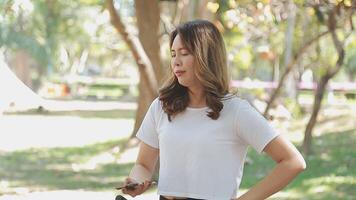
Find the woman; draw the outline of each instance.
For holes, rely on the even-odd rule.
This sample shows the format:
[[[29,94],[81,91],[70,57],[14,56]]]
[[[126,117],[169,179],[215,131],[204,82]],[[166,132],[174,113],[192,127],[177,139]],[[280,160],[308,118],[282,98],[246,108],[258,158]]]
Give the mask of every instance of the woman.
[[[299,173],[306,168],[304,159],[293,145],[275,132],[268,123],[248,102],[237,97],[229,92],[229,82],[225,48],[223,39],[217,28],[210,21],[196,20],[181,25],[173,31],[170,38],[171,56],[171,77],[159,91],[159,97],[153,101],[137,134],[141,142],[137,160],[129,176],[126,180],[126,184],[135,183],[141,183],[134,189],[123,189],[123,193],[135,196],[143,193],[150,187],[152,175],[158,158],[160,159],[158,190],[161,199],[198,199],[221,200],[236,199],[237,191],[241,181],[246,153],[248,146],[252,146],[257,152],[264,152],[276,162],[275,168],[258,183],[237,199],[265,199],[283,188]]]

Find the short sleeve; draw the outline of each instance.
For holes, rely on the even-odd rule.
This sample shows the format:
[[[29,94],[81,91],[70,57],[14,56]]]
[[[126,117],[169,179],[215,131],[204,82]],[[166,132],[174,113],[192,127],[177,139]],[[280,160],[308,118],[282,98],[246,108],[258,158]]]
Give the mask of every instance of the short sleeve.
[[[137,133],[136,136],[139,139],[143,142],[153,147],[158,149],[159,148],[159,144],[158,135],[156,127],[156,117],[158,115],[159,101],[157,97],[151,104],[145,116]]]
[[[273,129],[268,121],[253,107],[245,100],[243,100],[239,103],[238,108],[237,115],[236,119],[237,133],[247,144],[252,146],[257,152],[261,153],[267,144],[279,134]]]

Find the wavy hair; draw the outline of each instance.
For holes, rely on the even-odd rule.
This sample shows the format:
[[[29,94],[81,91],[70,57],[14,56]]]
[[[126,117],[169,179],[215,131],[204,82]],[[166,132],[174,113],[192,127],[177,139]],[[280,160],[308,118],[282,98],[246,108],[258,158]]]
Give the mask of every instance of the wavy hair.
[[[177,27],[170,35],[170,47],[171,47],[176,36],[179,35],[185,47],[194,57],[195,61],[194,72],[197,78],[203,87],[207,105],[211,111],[207,112],[207,116],[214,120],[218,119],[223,108],[222,100],[229,94],[229,83],[230,79],[227,67],[227,59],[225,45],[221,34],[214,24],[205,20],[195,20],[183,24]],[[167,113],[169,121],[171,121],[171,117],[185,110],[189,103],[188,89],[184,86],[179,84],[177,77],[174,74],[171,67],[170,68],[169,77],[159,90],[159,99],[162,103],[163,110]]]

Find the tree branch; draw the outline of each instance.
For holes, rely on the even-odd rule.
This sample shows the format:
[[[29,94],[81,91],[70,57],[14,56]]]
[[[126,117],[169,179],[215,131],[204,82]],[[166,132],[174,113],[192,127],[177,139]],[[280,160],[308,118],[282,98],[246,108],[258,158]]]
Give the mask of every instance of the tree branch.
[[[126,28],[116,10],[114,6],[114,4],[113,0],[107,0],[106,2],[106,6],[110,14],[111,23],[122,37],[128,46],[131,51],[134,58],[139,68],[139,70],[146,74],[148,78],[146,81],[152,93],[153,94],[157,95],[157,91],[158,85],[156,77],[151,63],[137,38],[130,34],[126,31]]]
[[[308,48],[322,37],[328,34],[330,32],[329,30],[324,32],[323,32],[318,35],[307,42],[300,48],[294,56],[292,60],[290,61],[286,67],[286,69],[279,80],[277,88],[276,88],[271,97],[263,114],[263,116],[265,116],[267,118],[269,110],[273,104],[280,91],[287,76],[293,68],[293,67],[298,61],[302,55]]]

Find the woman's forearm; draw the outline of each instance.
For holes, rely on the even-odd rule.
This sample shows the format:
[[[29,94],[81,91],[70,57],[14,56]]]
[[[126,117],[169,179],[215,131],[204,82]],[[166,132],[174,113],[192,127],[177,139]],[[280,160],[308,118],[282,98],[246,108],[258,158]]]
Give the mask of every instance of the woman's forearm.
[[[257,184],[240,197],[239,196],[238,200],[256,200],[265,199],[284,188],[287,184],[291,182],[299,173],[305,169],[305,162],[298,159],[293,159],[291,160],[286,160],[279,162],[271,172]]]
[[[135,164],[132,169],[129,176],[131,178],[138,182],[144,182],[146,180],[151,180],[153,173],[154,172],[148,169],[144,166],[140,164]]]

